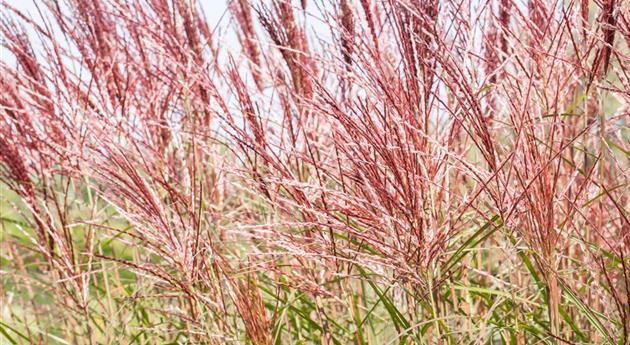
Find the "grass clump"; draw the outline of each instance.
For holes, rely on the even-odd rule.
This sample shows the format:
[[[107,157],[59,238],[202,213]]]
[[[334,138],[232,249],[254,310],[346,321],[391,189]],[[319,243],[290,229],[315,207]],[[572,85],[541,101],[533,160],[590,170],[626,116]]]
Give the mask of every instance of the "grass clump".
[[[71,0],[35,2],[35,18],[3,2],[0,30],[2,37],[0,112],[1,276],[0,340],[12,344],[539,344],[630,344],[630,230],[629,215],[630,7],[625,1],[459,1],[445,0],[227,1],[228,12],[220,23],[209,23],[197,1]]]

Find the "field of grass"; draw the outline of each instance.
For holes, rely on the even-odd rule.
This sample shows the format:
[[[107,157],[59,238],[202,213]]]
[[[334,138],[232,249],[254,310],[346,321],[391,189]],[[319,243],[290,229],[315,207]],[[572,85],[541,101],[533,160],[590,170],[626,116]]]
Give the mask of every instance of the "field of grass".
[[[301,0],[227,0],[228,11],[217,24],[207,21],[199,0],[35,0],[33,17],[2,1],[0,16],[0,344],[371,344],[597,344],[630,345],[630,3],[626,0]]]

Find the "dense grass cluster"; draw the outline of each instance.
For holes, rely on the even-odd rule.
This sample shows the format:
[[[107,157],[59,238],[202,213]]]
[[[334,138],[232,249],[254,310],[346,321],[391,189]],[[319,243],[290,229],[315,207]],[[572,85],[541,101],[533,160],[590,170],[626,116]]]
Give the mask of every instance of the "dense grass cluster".
[[[228,12],[219,23],[209,23],[196,0],[40,0],[30,15],[3,2],[1,12],[0,112],[1,270],[0,341],[4,344],[510,344],[630,344],[630,3],[626,0],[228,0]]]

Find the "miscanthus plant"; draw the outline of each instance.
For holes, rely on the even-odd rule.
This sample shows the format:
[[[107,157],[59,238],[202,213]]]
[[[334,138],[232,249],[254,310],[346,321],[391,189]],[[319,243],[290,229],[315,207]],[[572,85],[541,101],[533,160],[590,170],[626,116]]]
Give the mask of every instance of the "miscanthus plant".
[[[207,21],[201,2],[191,0],[41,0],[29,14],[2,2],[0,25],[2,47],[0,99],[1,282],[0,339],[6,344],[630,344],[630,4],[625,0],[315,0],[227,1],[228,11],[217,24]]]

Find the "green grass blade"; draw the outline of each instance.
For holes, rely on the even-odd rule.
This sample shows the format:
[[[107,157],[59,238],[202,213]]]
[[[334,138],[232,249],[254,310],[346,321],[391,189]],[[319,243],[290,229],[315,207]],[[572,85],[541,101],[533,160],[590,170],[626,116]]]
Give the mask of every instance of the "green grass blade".
[[[562,290],[565,294],[570,302],[572,302],[578,309],[587,319],[591,324],[603,337],[607,339],[607,343],[612,344],[613,342],[612,338],[601,323],[598,317],[573,293],[574,292],[559,279],[559,284]]]
[[[444,264],[443,272],[448,272],[459,262],[465,257],[469,249],[474,247],[485,240],[495,232],[500,226],[500,224],[493,226],[492,225],[499,219],[499,215],[494,215],[490,221],[486,223],[477,230],[471,237],[466,240]]]

